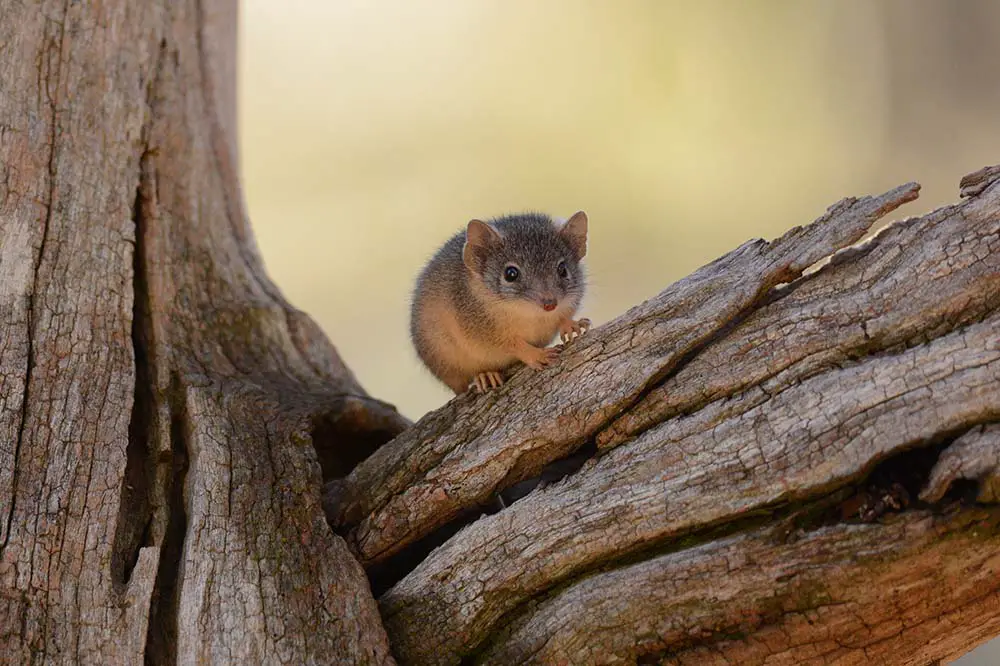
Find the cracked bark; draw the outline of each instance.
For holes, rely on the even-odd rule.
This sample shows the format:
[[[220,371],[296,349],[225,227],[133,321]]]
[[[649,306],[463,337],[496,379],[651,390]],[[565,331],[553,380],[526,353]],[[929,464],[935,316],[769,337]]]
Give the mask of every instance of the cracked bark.
[[[858,244],[875,220],[915,197],[919,187],[908,184],[879,196],[840,201],[815,222],[772,242],[750,241],[566,348],[558,368],[541,373],[518,373],[504,388],[485,397],[461,397],[417,423],[325,490],[331,519],[376,580],[381,611],[395,655],[403,663],[855,663],[924,664],[957,656],[999,632],[1000,587],[996,498],[1000,409],[1000,173],[992,167],[962,179],[964,202],[894,223]],[[541,473],[557,477],[569,454],[582,451],[586,463],[567,465],[568,477],[526,493],[522,480]],[[496,512],[489,499],[518,485],[514,503]]]
[[[858,245],[876,221],[917,196],[916,184],[834,205],[816,221],[770,242],[752,240],[569,346],[552,370],[518,373],[498,392],[458,398],[410,427],[392,408],[366,394],[312,321],[286,303],[261,266],[244,213],[235,164],[235,4],[227,0],[38,4],[0,0],[0,476],[0,652],[10,663],[392,663],[406,663],[925,664],[955,656],[1000,632],[1000,510],[995,505],[1000,485],[1000,169],[991,166],[961,180],[961,203],[895,223]]]
[[[368,397],[313,322],[287,304],[263,272],[243,211],[236,170],[235,115],[235,2],[183,2],[29,3],[0,1],[0,285],[0,649],[6,663],[391,663],[388,645],[363,571],[325,521],[318,491],[322,476],[312,444],[323,451],[324,467],[340,473],[407,424],[392,408]]]

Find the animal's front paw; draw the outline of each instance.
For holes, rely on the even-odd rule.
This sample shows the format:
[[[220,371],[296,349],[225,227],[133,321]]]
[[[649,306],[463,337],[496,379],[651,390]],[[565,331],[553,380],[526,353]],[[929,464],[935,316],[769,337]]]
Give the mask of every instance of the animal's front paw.
[[[496,371],[480,372],[474,379],[473,385],[478,393],[484,393],[493,388],[497,388],[502,385],[504,381],[501,373]]]
[[[557,347],[545,348],[530,347],[521,360],[530,367],[536,370],[540,370],[554,363],[558,360],[559,354],[561,350]]]
[[[587,332],[591,325],[591,321],[585,318],[575,321],[570,319],[566,319],[561,322],[559,330],[561,339],[563,343],[567,343]]]

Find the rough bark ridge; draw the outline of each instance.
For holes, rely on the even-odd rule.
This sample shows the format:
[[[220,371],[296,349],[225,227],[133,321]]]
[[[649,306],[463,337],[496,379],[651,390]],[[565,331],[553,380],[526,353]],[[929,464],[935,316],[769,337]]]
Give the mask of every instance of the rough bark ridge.
[[[998,169],[989,167],[962,180],[964,202],[896,223],[856,246],[877,219],[918,194],[911,183],[877,197],[842,200],[815,222],[771,242],[751,241],[567,347],[557,368],[541,373],[519,372],[500,390],[483,397],[460,397],[414,425],[327,489],[331,517],[361,561],[390,587],[379,600],[396,658],[406,663],[741,663],[925,663],[958,655],[1000,631],[1000,538],[995,507],[1000,438],[1000,189]],[[582,468],[492,514],[474,519],[494,495],[576,451],[589,453]],[[805,270],[830,254],[833,258],[811,273]]]
[[[246,222],[237,180],[235,138],[235,2],[225,0],[85,3],[0,1],[0,376],[0,652],[9,663],[389,663],[389,649],[363,571],[326,524],[319,500],[320,468],[310,445],[314,439],[328,474],[338,475],[406,424],[393,409],[368,398],[312,321],[288,305],[266,277]]]

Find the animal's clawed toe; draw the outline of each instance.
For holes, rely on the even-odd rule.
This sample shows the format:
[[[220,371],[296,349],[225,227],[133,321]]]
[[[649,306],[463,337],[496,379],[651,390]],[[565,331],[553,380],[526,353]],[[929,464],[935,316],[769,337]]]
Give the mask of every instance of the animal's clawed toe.
[[[568,343],[588,331],[591,325],[591,321],[585,317],[577,321],[566,320],[560,328],[560,338],[563,343]]]
[[[561,348],[555,347],[550,347],[543,350],[544,354],[542,355],[540,363],[543,368],[555,363],[558,359],[561,352]]]
[[[474,379],[473,384],[477,393],[484,393],[494,388],[500,387],[504,382],[503,375],[497,371],[488,371],[477,374]]]

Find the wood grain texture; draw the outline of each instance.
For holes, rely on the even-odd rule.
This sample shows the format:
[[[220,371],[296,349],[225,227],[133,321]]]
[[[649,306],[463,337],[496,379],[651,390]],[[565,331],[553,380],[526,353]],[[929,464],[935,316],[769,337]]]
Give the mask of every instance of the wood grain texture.
[[[505,614],[559,583],[587,574],[609,562],[751,513],[822,494],[857,479],[885,456],[943,433],[962,429],[1000,413],[1000,316],[919,347],[848,368],[822,373],[769,397],[762,391],[714,403],[686,417],[669,420],[626,445],[614,449],[564,481],[531,494],[500,513],[481,518],[438,549],[381,599],[383,616],[398,654],[417,663],[451,663],[485,638]],[[450,630],[446,635],[432,629],[447,617]]]
[[[244,210],[237,169],[234,76],[236,4],[230,0],[34,4],[0,0],[0,480],[0,652],[9,663],[405,663],[924,664],[956,656],[1000,631],[997,490],[1000,430],[1000,170],[990,166],[962,179],[962,202],[891,225],[857,246],[877,220],[918,195],[916,184],[833,205],[820,219],[770,242],[752,240],[566,348],[557,368],[520,374],[488,396],[462,396],[411,426],[391,407],[367,395],[314,322],[288,304],[263,269]],[[581,468],[490,515],[469,519],[497,492],[581,451],[592,456]],[[401,575],[375,603],[364,572],[395,561]],[[444,525],[439,547],[398,558]]]
[[[947,504],[944,493],[960,478],[981,482],[980,501],[990,501],[997,453],[990,423],[1000,418],[1000,189],[994,181],[976,196],[918,218],[896,222],[858,246],[846,248],[805,227],[747,257],[747,244],[638,308],[650,317],[631,311],[565,353],[558,377],[574,391],[554,418],[534,409],[532,378],[521,375],[494,396],[458,399],[414,426],[356,469],[348,481],[375,483],[367,492],[356,489],[339,518],[346,522],[370,509],[352,531],[352,547],[369,563],[487,497],[489,493],[555,459],[587,437],[597,446],[597,455],[563,481],[536,490],[498,513],[481,516],[434,550],[379,600],[396,658],[414,664],[487,663],[624,663],[653,654],[668,663],[723,663],[722,627],[754,605],[740,595],[696,608],[688,620],[624,584],[636,561],[669,578],[653,561],[657,552],[674,551],[677,564],[698,557],[699,544],[714,548],[719,531],[738,531],[747,520],[772,521],[861,484],[874,469],[912,450],[944,451],[936,468],[921,471],[925,502]],[[994,606],[966,595],[955,596],[951,610],[980,629],[945,640],[931,605],[914,614],[914,634],[878,644],[887,652],[932,637],[943,647],[926,653],[953,657],[996,632],[982,615]],[[782,285],[767,278],[767,247],[780,247],[790,238],[818,240],[833,259],[805,276],[796,268]],[[686,291],[687,281],[709,290],[716,312],[697,321],[709,331],[673,353],[672,343],[687,334],[688,319],[658,305],[677,298],[694,313],[699,304]],[[904,529],[891,551],[902,553],[897,574],[937,561],[939,531],[925,531],[926,543]],[[738,663],[798,663],[786,653],[735,649]],[[616,572],[615,584],[585,599],[566,596],[567,590]],[[619,618],[606,624],[590,609],[596,598],[622,608]],[[870,200],[871,212],[916,190],[910,186]],[[493,415],[495,406],[520,399],[524,405],[507,421]],[[852,529],[836,521],[827,526],[851,553]],[[876,558],[856,565],[856,580],[876,579]],[[821,228],[858,203],[841,204],[813,225]],[[769,556],[794,562],[797,555],[779,544],[768,547]],[[629,392],[617,410],[600,411],[601,400]],[[737,307],[705,285],[723,285],[726,296],[742,293]],[[648,333],[618,341],[623,324]],[[676,635],[667,630],[673,617],[692,624]],[[803,632],[793,638],[812,650],[815,637]],[[713,597],[724,589],[721,581],[702,590]],[[895,663],[925,663],[902,652]],[[820,664],[830,655],[824,647],[811,656]],[[987,551],[998,545],[992,530],[986,532]],[[994,576],[996,561],[975,564]],[[812,263],[823,256],[796,249]],[[414,465],[437,461],[422,475]],[[969,547],[968,562],[984,553]],[[621,645],[608,637],[622,628]],[[600,371],[613,363],[626,372]],[[875,601],[858,596],[858,609]],[[831,619],[830,632],[847,630]],[[857,509],[842,519],[858,522]],[[563,439],[541,438],[551,430]],[[601,355],[611,347],[613,362]]]
[[[127,588],[113,578],[110,568],[126,452],[134,373],[130,332],[133,303],[131,272],[135,235],[131,215],[137,180],[141,131],[144,121],[145,78],[149,77],[151,16],[141,7],[105,4],[88,8],[65,2],[3,2],[0,9],[0,166],[3,170],[0,212],[0,391],[0,650],[11,663],[128,662],[143,651],[148,618],[141,608],[149,605],[158,558],[151,552],[138,559],[132,573],[136,585]],[[108,57],[118,49],[114,68],[108,69]]]
[[[775,540],[767,527],[583,578],[510,619],[497,644],[482,655],[481,664],[574,664],[654,662],[666,664],[853,664],[894,663],[929,664],[984,641],[1000,632],[1000,550],[996,549],[998,511],[971,509],[943,517],[917,511],[888,519],[882,524],[834,525],[806,533],[788,545]]]
[[[726,325],[743,314],[776,285],[796,279],[811,265],[861,238],[878,218],[917,196],[918,186],[910,183],[878,197],[842,200],[811,225],[793,229],[774,242],[751,241],[668,288],[664,292],[569,346],[557,367],[540,373],[518,373],[506,388],[479,400],[463,396],[423,420],[356,468],[339,489],[341,501],[335,524],[354,527],[349,541],[362,562],[378,562],[457,515],[462,509],[486,501],[495,490],[537,473],[544,464],[567,455],[629,406]]]
[[[326,523],[320,500],[321,473],[312,441],[320,430],[328,468],[343,469],[408,424],[391,407],[368,397],[313,321],[287,304],[263,270],[244,212],[235,163],[235,72],[236,2],[224,0],[169,2],[0,2],[0,500],[0,650],[5,663],[391,663],[388,645],[364,572]]]

